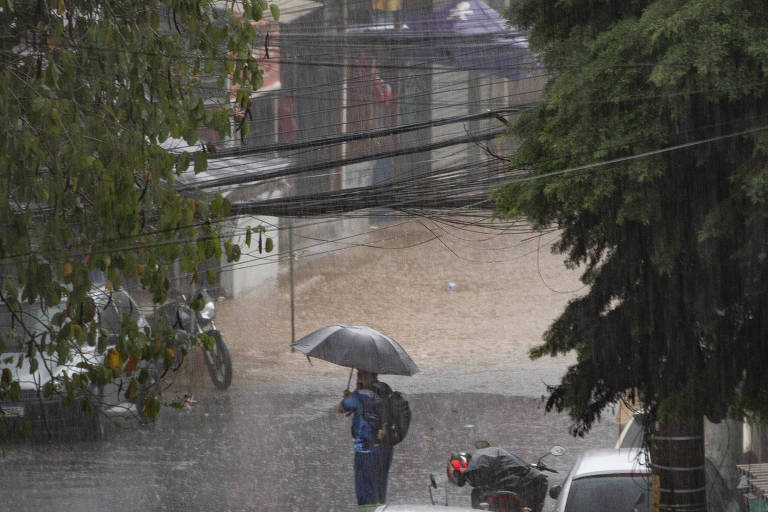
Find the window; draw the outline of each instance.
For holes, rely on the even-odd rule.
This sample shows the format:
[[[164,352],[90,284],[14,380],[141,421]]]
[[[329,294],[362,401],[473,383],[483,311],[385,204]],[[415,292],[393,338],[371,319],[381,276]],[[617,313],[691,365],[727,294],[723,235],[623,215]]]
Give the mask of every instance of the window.
[[[648,480],[646,475],[633,474],[635,475],[610,475],[580,478],[572,481],[565,510],[567,512],[594,512],[600,510],[607,510],[633,512],[633,505],[638,512],[650,512],[651,508],[648,490]]]

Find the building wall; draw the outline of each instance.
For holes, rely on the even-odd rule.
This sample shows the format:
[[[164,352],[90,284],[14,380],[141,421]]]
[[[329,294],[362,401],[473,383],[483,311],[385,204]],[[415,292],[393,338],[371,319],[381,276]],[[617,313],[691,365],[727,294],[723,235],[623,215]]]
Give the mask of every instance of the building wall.
[[[281,247],[278,231],[280,226],[280,219],[273,217],[257,217],[245,216],[237,219],[233,224],[233,241],[241,246],[241,256],[239,261],[234,263],[227,263],[223,257],[219,271],[221,290],[225,296],[233,298],[242,298],[252,293],[269,281],[277,278],[279,270],[279,263]],[[249,225],[252,229],[263,225],[267,230],[262,241],[262,253],[258,249],[258,233],[253,233],[250,248],[245,243],[245,231]],[[272,238],[274,245],[273,251],[269,253],[265,252],[266,237]]]

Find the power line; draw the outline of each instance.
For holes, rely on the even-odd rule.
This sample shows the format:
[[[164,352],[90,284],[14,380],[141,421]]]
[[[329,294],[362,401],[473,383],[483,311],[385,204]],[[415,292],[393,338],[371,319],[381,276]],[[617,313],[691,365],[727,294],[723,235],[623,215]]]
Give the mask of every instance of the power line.
[[[707,138],[645,152],[639,154],[616,158],[608,160],[541,174],[533,174],[520,178],[514,181],[522,182],[548,178],[580,171],[594,169],[632,160],[639,159],[688,148],[723,140],[768,130],[768,125],[749,129],[734,133]]]
[[[399,134],[434,127],[489,118],[495,118],[529,109],[536,105],[528,105],[517,107],[507,107],[474,114],[454,116],[384,128],[371,130],[364,132],[356,132],[338,136],[313,139],[297,142],[286,142],[254,147],[248,147],[239,151],[232,149],[221,151],[217,150],[215,154],[228,156],[233,155],[251,155],[275,151],[288,151],[296,149],[304,149],[335,144]]]
[[[280,200],[267,204],[244,203],[243,213],[247,210],[257,212],[260,208],[270,210],[264,214],[271,215],[278,211],[289,211],[291,215],[319,215],[329,211],[349,211],[374,206],[391,206],[406,212],[416,212],[418,208],[431,208],[449,215],[458,213],[456,208],[484,209],[488,203],[487,192],[492,185],[506,182],[545,178],[553,175],[593,168],[638,158],[643,158],[663,152],[673,151],[707,143],[757,132],[768,128],[763,126],[661,149],[644,153],[537,176],[525,171],[510,170],[504,165],[499,173],[468,175],[471,170],[487,163],[483,162],[470,165],[462,164],[455,167],[440,170],[399,182],[397,190],[390,186],[388,200],[379,200],[375,203],[356,196],[360,193],[370,196],[372,188],[335,191],[337,195],[319,194],[282,198],[283,202],[304,203],[298,207],[287,208]],[[715,128],[749,120],[754,118],[712,124],[707,128]],[[152,236],[151,231],[134,237],[122,237],[126,239]],[[180,243],[184,241],[172,240],[167,242],[159,242],[155,245]],[[576,155],[571,154],[553,159],[572,158]],[[138,246],[127,246],[119,250],[131,250]],[[467,179],[472,188],[462,188]],[[333,207],[324,206],[323,202],[331,202]],[[449,199],[441,203],[440,197],[445,197]],[[111,248],[105,251],[113,251],[119,249]],[[194,227],[200,223],[188,227]]]
[[[313,164],[286,169],[273,171],[265,175],[249,175],[233,176],[208,180],[202,183],[185,185],[178,187],[179,191],[201,190],[218,187],[252,183],[268,178],[284,177],[314,171],[344,166],[374,160],[389,158],[430,151],[465,143],[492,139],[504,133],[504,130],[496,130],[488,133],[471,135],[423,145],[418,147],[399,149],[360,156]]]

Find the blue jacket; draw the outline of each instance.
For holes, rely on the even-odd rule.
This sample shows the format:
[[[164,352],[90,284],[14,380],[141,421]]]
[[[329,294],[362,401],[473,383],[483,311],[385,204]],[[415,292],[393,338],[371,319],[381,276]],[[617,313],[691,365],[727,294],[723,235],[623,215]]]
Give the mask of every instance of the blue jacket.
[[[342,401],[343,410],[354,413],[351,427],[351,431],[354,443],[354,448],[356,452],[365,452],[370,450],[374,445],[378,444],[377,432],[381,425],[381,401],[376,393],[370,390],[363,390],[356,391]]]

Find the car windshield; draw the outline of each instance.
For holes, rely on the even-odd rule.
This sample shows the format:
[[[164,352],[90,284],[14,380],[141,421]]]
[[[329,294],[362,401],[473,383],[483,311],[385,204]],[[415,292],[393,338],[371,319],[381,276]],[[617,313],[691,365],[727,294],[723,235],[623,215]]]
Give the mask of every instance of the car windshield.
[[[574,479],[569,490],[565,512],[593,512],[607,510],[614,512],[647,512],[651,510],[648,492],[648,478],[644,475],[631,474],[627,475],[615,475],[597,476]]]
[[[22,351],[24,342],[32,336],[37,337],[46,331],[46,325],[55,313],[63,309],[64,304],[48,307],[43,312],[39,304],[22,303],[20,312],[13,316],[4,304],[0,309],[0,333],[5,341],[5,347],[4,352],[15,352]],[[123,316],[128,315],[133,321],[140,321],[142,316],[139,308],[129,294],[121,290],[113,292],[102,292],[97,289],[93,294],[100,311],[100,319],[102,327],[110,332],[119,332],[123,321]],[[23,319],[23,327],[19,319]]]
[[[46,326],[48,319],[56,312],[60,310],[59,306],[47,308],[44,313],[38,304],[21,303],[21,311],[13,315],[5,304],[0,305],[0,334],[5,342],[5,347],[4,352],[17,352],[21,351],[25,341],[30,339],[30,335],[36,337],[46,331]]]

